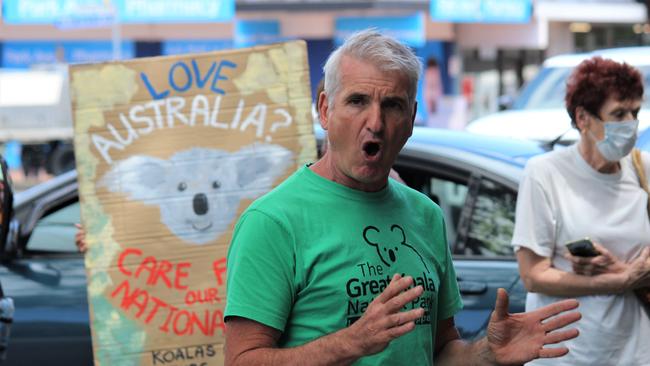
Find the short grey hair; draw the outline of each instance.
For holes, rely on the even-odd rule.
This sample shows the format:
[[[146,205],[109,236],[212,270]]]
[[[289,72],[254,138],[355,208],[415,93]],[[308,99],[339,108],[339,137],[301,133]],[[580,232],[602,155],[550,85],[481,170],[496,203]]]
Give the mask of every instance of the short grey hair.
[[[367,29],[353,34],[329,56],[323,68],[325,81],[324,90],[328,98],[328,106],[331,107],[340,85],[340,63],[344,55],[369,62],[383,71],[396,71],[407,77],[409,84],[408,97],[411,104],[415,102],[417,91],[418,81],[421,75],[422,63],[409,47],[389,36],[382,34],[375,29]]]

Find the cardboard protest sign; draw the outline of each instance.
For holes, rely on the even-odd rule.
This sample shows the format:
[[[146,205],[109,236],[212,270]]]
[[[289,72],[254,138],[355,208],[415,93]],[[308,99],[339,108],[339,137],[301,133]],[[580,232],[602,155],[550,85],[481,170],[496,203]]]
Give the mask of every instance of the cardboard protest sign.
[[[89,248],[86,258],[88,291],[95,362],[99,365],[151,365],[162,366],[221,365],[223,361],[226,254],[234,225],[239,215],[252,201],[270,190],[304,163],[315,160],[316,150],[312,127],[311,102],[306,47],[301,40],[256,48],[188,55],[150,58],[99,64],[70,66],[70,77],[75,128],[75,145],[82,216]]]

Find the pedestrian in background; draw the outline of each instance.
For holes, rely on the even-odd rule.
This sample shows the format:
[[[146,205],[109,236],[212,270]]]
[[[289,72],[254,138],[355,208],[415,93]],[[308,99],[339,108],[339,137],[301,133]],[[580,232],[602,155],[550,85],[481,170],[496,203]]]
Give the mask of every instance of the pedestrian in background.
[[[522,279],[528,291],[526,310],[531,311],[568,297],[579,297],[582,318],[577,324],[581,337],[561,343],[571,351],[566,357],[556,360],[536,360],[530,365],[615,365],[638,366],[650,364],[650,316],[644,311],[641,299],[635,297],[633,290],[650,286],[650,226],[647,209],[648,196],[640,186],[630,153],[635,144],[639,112],[643,95],[642,75],[631,66],[595,56],[581,63],[568,78],[565,103],[573,125],[580,133],[580,140],[574,145],[532,158],[527,164],[519,190],[513,240]],[[593,257],[572,255],[564,244],[587,237],[591,240],[583,240],[585,254]],[[650,155],[644,153],[642,157],[646,171],[650,171]],[[589,241],[593,242],[593,253],[587,253]]]

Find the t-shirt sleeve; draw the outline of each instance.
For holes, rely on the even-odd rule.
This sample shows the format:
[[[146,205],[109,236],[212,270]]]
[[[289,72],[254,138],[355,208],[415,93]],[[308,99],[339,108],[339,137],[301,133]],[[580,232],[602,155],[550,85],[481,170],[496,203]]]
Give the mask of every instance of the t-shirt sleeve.
[[[294,249],[293,240],[286,228],[276,221],[262,212],[252,210],[246,212],[240,219],[236,226],[228,253],[227,262],[227,294],[225,312],[226,322],[231,315],[250,319],[279,330],[283,331],[290,313],[294,299],[295,290],[294,281],[295,276]]]
[[[442,223],[441,227],[442,231],[442,235],[441,240],[444,244],[444,253],[443,274],[440,281],[436,313],[437,313],[437,322],[446,319],[453,317],[456,313],[462,309],[463,305],[458,285],[457,278],[453,264],[450,248],[447,242],[447,238],[446,229],[444,221],[444,217],[441,212],[440,216]]]
[[[453,317],[456,313],[462,309],[463,305],[452,260],[450,251],[447,245],[447,257],[445,261],[446,266],[445,271],[445,276],[441,278],[437,308],[437,315],[438,321]]]
[[[512,242],[515,251],[519,250],[522,246],[528,248],[537,254],[544,257],[551,257],[555,247],[556,239],[555,235],[556,229],[556,220],[554,216],[551,202],[547,193],[539,177],[539,167],[537,165],[529,163],[526,167],[522,181],[520,182],[516,206],[515,223]]]

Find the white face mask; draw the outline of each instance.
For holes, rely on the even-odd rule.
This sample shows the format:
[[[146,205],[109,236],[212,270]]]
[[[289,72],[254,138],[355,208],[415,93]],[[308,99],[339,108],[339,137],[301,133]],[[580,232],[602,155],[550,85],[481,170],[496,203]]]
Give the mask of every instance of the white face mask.
[[[605,159],[611,162],[616,162],[629,154],[635,145],[637,136],[638,120],[626,120],[628,121],[614,122],[604,122],[604,128],[605,136],[603,140],[597,142],[596,147]]]

